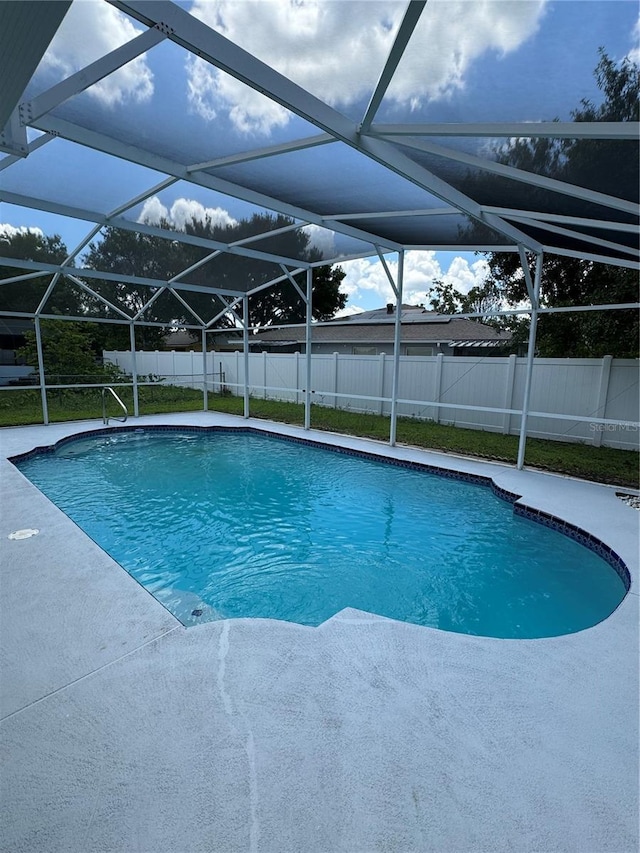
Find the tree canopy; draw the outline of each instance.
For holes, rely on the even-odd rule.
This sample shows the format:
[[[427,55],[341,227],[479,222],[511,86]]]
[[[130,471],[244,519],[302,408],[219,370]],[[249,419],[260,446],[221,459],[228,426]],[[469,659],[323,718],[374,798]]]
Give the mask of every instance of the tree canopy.
[[[115,366],[103,363],[96,352],[95,327],[94,323],[50,320],[41,320],[43,362],[48,384],[69,384],[73,383],[114,381],[122,376],[121,371]],[[28,365],[38,368],[36,337],[34,331],[26,331],[25,336],[25,345],[18,350],[18,354]]]
[[[636,142],[578,139],[522,138],[495,149],[496,159],[503,164],[574,183],[595,190],[605,190],[600,182],[606,168],[611,179],[611,161],[616,164],[616,182],[620,196],[638,200],[639,166]],[[600,357],[606,354],[637,358],[639,333],[638,313],[635,309],[560,313],[540,315],[537,333],[537,353],[544,357]],[[560,307],[632,303],[638,301],[638,274],[632,269],[546,253],[543,260],[540,302],[543,307]],[[488,254],[489,275],[484,283],[463,295],[451,285],[436,281],[429,295],[432,306],[443,313],[462,312],[483,312],[493,307],[518,307],[528,300],[525,281],[518,254],[497,252]],[[574,121],[638,121],[640,106],[639,67],[628,58],[617,64],[602,49],[594,75],[604,100],[597,106],[585,98],[572,114]],[[525,342],[528,331],[528,317],[502,317],[491,322],[512,331],[514,348]],[[547,191],[530,186],[529,209],[544,211],[549,203]],[[474,176],[470,178],[479,194],[491,193],[490,180]],[[596,217],[609,215],[604,208]],[[615,147],[616,157],[611,156],[612,143]]]
[[[215,286],[223,290],[251,290],[282,276],[283,272],[277,263],[228,252],[215,253],[204,247],[171,239],[169,222],[161,222],[159,226],[168,232],[167,238],[114,228],[107,228],[102,239],[91,247],[86,258],[87,266],[103,271],[166,280],[175,278],[182,283],[207,288]],[[209,218],[187,222],[184,230],[187,235],[233,245],[271,230],[275,234],[259,242],[270,253],[312,262],[322,259],[320,253],[311,245],[309,235],[300,229],[290,229],[294,222],[288,216],[257,215],[225,226],[215,223]],[[143,312],[141,319],[175,325],[199,324],[192,312],[206,323],[212,320],[226,305],[213,293],[180,290],[182,302],[167,290],[159,295]],[[304,304],[292,283],[286,280],[249,297],[250,325],[283,324],[301,322],[305,316]],[[324,266],[313,269],[313,316],[317,319],[329,319],[345,305],[347,296],[338,289],[346,273],[339,267]],[[100,280],[91,284],[102,295],[132,314],[142,311],[155,293],[155,288]],[[216,322],[216,326],[234,326],[233,320],[223,316]],[[303,274],[296,279],[304,293],[305,283]]]
[[[68,256],[68,250],[59,235],[45,236],[40,230],[24,228],[5,233],[0,232],[0,256],[25,260],[59,264]],[[0,291],[0,312],[34,312],[39,306],[53,277],[52,272],[37,277],[2,285]],[[60,280],[46,303],[47,313],[76,313],[81,311],[81,297],[77,289],[65,280]],[[22,268],[2,267],[0,273],[2,278],[27,275],[28,271]]]

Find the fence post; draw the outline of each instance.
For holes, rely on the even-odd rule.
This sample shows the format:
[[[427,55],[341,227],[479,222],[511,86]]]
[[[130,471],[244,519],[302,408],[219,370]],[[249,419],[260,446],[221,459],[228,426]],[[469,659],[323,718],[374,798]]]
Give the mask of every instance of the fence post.
[[[243,393],[244,401],[244,418],[248,419],[250,415],[249,388],[249,298],[246,294],[243,298],[243,363],[244,385]]]
[[[381,352],[379,355],[379,395],[382,399],[384,396],[385,365],[385,353]],[[381,399],[378,404],[378,413],[383,416],[384,410],[384,401]]]
[[[263,399],[267,399],[267,352],[263,350],[262,354],[263,368]]]
[[[339,361],[339,356],[338,352],[333,352],[334,362],[334,381],[333,385],[334,395],[334,409],[338,409],[338,399],[337,395],[338,391]]]
[[[300,400],[299,398],[300,378],[299,380],[300,372],[299,368],[300,362],[300,352],[296,352],[295,355],[296,372],[295,387],[295,403],[299,404]]]
[[[444,356],[442,352],[439,352],[436,356],[436,365],[434,385],[434,393],[433,398],[435,402],[440,403],[440,399],[442,383],[443,361]],[[435,423],[440,423],[440,408],[435,406],[435,415],[433,419]]]
[[[130,325],[130,339],[131,361],[133,388],[134,417],[139,417],[139,405],[138,382],[136,355],[135,328],[133,321]]]
[[[306,273],[306,300],[305,355],[305,383],[304,404],[305,408],[304,417],[304,429],[309,431],[311,424],[311,408],[312,360],[312,294],[313,272],[310,267]]]
[[[236,386],[234,390],[234,395],[239,396],[241,395],[240,388],[238,387],[239,383],[239,367],[240,351],[236,349],[235,352],[235,380]]]
[[[511,354],[508,358],[507,371],[505,387],[504,408],[510,409],[513,408],[513,395],[515,383],[515,379],[517,360],[516,354]],[[507,413],[503,415],[503,421],[502,434],[509,434],[511,427],[511,415]]]
[[[612,359],[612,355],[605,355],[602,360],[599,382],[596,399],[596,405],[594,413],[595,417],[606,417],[606,405],[611,371]],[[602,445],[603,429],[594,429],[592,445],[598,447]],[[598,427],[604,426],[599,424]]]
[[[522,266],[524,271],[531,302],[530,324],[526,368],[525,382],[521,415],[518,452],[516,466],[518,470],[522,470],[524,466],[526,447],[528,417],[531,398],[537,327],[539,300],[541,281],[543,258],[542,252],[536,256],[535,279],[531,285],[530,274],[527,262],[524,247],[519,245]]]
[[[400,374],[400,351],[403,284],[404,266],[404,250],[399,250],[398,257],[397,279],[395,285],[391,281],[396,297],[396,311],[394,331],[393,381],[392,382],[389,445],[396,446],[397,424],[397,402]],[[382,255],[380,259],[384,262]]]
[[[206,332],[206,328],[202,328],[202,342],[203,364],[203,410],[208,411],[208,398],[207,375],[207,355]]]

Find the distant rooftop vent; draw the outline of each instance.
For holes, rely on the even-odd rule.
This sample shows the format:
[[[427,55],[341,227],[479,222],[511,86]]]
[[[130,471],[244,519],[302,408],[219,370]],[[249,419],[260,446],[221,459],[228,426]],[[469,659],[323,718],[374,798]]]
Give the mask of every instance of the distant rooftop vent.
[[[394,312],[394,304],[392,303],[387,303],[386,308],[387,314],[393,314]]]

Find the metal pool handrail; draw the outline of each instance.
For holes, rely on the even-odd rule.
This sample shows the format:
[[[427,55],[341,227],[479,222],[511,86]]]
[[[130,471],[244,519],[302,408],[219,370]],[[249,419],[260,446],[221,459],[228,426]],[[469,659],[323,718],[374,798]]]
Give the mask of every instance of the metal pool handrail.
[[[102,417],[104,425],[108,425],[110,419],[116,420],[122,422],[126,422],[128,415],[128,411],[126,406],[111,386],[106,386],[101,389],[102,403]],[[124,413],[124,417],[115,417],[109,418],[106,413],[106,402],[105,393],[110,392],[122,409]]]

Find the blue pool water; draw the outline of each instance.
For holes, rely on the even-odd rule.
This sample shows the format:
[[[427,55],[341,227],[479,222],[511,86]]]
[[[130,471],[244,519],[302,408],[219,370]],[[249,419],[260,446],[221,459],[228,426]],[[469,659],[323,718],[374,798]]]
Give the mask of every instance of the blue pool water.
[[[247,432],[183,432],[126,431],[72,441],[47,454],[33,456],[18,463],[20,470],[107,552],[185,624],[230,617],[266,617],[317,626],[346,606],[448,631],[497,637],[543,637],[573,632],[596,624],[615,610],[626,590],[618,574],[600,556],[560,533],[514,514],[512,505],[493,494],[491,488]]]

